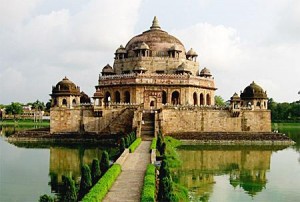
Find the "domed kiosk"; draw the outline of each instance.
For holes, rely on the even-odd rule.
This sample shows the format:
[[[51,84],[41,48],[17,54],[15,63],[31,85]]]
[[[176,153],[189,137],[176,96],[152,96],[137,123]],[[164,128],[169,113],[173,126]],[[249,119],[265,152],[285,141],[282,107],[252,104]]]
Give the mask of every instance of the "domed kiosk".
[[[80,92],[80,88],[77,86],[71,81],[66,77],[65,77],[54,86],[52,88],[52,94],[49,95],[52,97],[52,107],[66,107],[71,108],[77,106],[80,102],[80,96],[81,96]]]
[[[241,98],[242,102],[241,105],[245,107],[251,107],[254,109],[267,109],[267,105],[268,99],[266,91],[265,91],[258,85],[253,81],[249,86],[247,86],[241,94]]]

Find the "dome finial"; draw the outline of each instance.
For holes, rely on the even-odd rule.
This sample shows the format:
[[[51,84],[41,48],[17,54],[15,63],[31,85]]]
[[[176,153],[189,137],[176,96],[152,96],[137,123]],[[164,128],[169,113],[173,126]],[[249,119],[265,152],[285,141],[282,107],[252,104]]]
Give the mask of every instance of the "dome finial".
[[[161,29],[161,26],[160,28],[158,20],[156,16],[154,16],[154,18],[152,22],[152,26],[150,28],[151,30],[155,29],[158,30],[156,29]]]

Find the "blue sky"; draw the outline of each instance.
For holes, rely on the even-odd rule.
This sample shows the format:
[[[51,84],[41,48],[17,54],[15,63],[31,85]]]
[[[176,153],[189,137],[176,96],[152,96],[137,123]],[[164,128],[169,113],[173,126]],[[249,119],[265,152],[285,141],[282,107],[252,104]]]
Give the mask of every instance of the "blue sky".
[[[50,1],[42,0],[11,0],[0,2],[0,103],[7,104],[14,101],[29,102],[39,99],[45,102],[49,99],[52,87],[65,76],[80,86],[82,90],[91,96],[97,83],[99,73],[106,64],[113,64],[114,51],[121,44],[126,45],[130,38],[148,29],[151,25],[152,19],[156,14],[163,29],[181,40],[187,49],[193,48],[199,55],[200,68],[206,67],[210,69],[215,79],[218,89],[216,94],[221,96],[226,100],[236,92],[242,90],[254,80],[265,89],[270,97],[279,102],[299,100],[300,81],[299,77],[300,73],[300,2],[296,0],[242,0],[203,0],[169,1],[147,0],[54,0]]]

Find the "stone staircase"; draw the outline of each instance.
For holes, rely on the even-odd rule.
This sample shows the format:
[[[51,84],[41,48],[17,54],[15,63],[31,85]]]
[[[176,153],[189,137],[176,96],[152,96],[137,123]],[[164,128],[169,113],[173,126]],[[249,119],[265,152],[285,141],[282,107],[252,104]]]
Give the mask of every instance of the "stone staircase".
[[[155,114],[153,113],[148,112],[144,112],[143,115],[143,122],[141,130],[141,135],[143,140],[151,140],[154,136],[154,123],[155,119],[154,119]]]

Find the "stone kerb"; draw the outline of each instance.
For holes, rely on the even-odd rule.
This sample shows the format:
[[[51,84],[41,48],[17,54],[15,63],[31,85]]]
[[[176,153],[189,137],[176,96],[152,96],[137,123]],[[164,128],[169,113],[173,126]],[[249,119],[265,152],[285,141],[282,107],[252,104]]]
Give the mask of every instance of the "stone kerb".
[[[116,160],[115,164],[120,164],[121,166],[121,168],[127,158],[129,154],[129,149],[125,149],[118,159]]]

